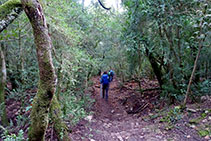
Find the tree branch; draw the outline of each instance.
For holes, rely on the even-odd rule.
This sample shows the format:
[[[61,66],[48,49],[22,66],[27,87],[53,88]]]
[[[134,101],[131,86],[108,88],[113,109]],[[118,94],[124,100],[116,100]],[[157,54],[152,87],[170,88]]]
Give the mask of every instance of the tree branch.
[[[109,10],[112,8],[106,8],[102,3],[100,0],[98,0],[99,3],[104,9]]]
[[[23,11],[22,7],[22,3],[21,5],[20,0],[10,0],[8,1],[2,5],[0,7],[0,33],[5,29],[6,29],[8,25],[12,23],[21,13]]]

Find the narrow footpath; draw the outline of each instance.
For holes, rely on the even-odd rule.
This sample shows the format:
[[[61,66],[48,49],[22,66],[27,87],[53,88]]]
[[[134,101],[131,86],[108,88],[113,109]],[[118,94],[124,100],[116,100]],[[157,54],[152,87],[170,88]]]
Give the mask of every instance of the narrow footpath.
[[[133,114],[129,114],[125,111],[125,107],[121,104],[120,99],[124,93],[120,91],[119,82],[115,78],[110,85],[109,94],[109,98],[108,102],[100,97],[100,89],[99,78],[94,78],[93,80],[94,84],[93,89],[93,97],[96,101],[93,108],[93,114],[82,120],[81,120],[73,130],[71,136],[74,141],[165,141],[172,140],[176,141],[185,140],[198,140],[191,137],[191,138],[187,139],[184,135],[178,135],[182,133],[174,133],[170,134],[166,130],[161,130],[159,120],[155,120],[152,122],[146,121],[142,118],[138,117]]]

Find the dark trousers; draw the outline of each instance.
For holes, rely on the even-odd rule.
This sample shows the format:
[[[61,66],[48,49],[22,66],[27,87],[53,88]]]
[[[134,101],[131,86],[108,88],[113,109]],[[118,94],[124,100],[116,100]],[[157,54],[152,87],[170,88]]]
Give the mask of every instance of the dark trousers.
[[[113,79],[113,76],[111,76],[109,77],[110,83]]]
[[[102,95],[104,99],[104,95],[105,97],[105,99],[108,100],[108,96],[109,84],[103,84],[103,90]],[[106,93],[105,94],[105,92],[106,92]]]

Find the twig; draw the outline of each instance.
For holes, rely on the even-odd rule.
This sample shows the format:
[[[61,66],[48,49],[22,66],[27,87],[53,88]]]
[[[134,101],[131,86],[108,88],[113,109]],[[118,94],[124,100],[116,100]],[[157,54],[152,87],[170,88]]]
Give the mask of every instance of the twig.
[[[127,113],[129,114],[135,114],[145,109],[149,104],[150,103],[146,103],[143,107],[143,105],[139,107],[136,111],[131,111]]]

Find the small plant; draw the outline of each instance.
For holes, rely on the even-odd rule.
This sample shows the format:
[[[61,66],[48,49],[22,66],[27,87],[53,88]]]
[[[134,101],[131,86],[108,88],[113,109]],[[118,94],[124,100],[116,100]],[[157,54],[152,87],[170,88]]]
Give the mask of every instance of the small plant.
[[[208,130],[199,130],[198,133],[201,137],[204,137],[210,134]]]
[[[160,122],[168,122],[170,124],[174,124],[179,120],[181,119],[181,110],[180,106],[177,106],[172,109],[170,109],[170,110],[167,114],[167,116],[164,116],[164,117],[160,119]]]
[[[23,130],[20,130],[18,133],[18,135],[14,134],[10,134],[8,130],[5,128],[1,126],[0,127],[3,131],[3,134],[2,139],[5,141],[21,141],[26,140],[24,138],[24,134]]]

